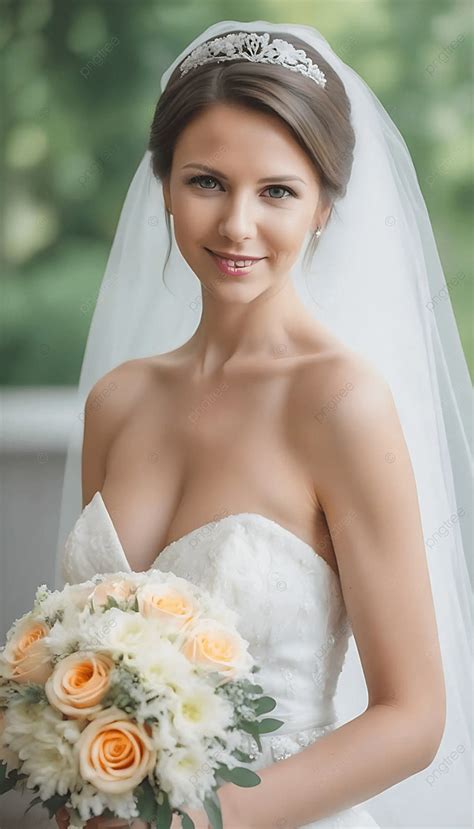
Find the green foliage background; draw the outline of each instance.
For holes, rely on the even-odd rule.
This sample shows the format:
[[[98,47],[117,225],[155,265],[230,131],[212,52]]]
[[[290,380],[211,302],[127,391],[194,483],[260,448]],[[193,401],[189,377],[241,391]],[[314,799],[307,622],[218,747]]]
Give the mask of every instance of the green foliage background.
[[[209,25],[220,20],[264,20],[301,23],[319,28],[339,55],[367,81],[395,121],[410,149],[431,219],[466,354],[472,366],[471,289],[472,247],[469,209],[472,203],[471,3],[466,0],[356,0],[228,2],[201,3],[180,0],[3,0],[0,33],[3,56],[3,155],[0,162],[4,191],[2,231],[4,255],[2,300],[0,314],[0,383],[6,385],[76,384],[91,316],[127,187],[144,152],[162,73],[186,44]],[[99,50],[113,43],[102,64],[93,60]]]

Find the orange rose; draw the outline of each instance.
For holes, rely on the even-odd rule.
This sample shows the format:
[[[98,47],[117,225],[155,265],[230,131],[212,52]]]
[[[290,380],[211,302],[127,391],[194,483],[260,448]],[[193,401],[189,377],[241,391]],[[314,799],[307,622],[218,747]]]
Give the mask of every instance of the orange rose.
[[[49,627],[45,624],[28,617],[18,623],[14,632],[4,648],[2,655],[2,660],[7,666],[9,678],[20,683],[35,682],[43,684],[51,673],[53,668],[50,658],[50,652],[44,640],[49,632]]]
[[[114,666],[113,660],[106,654],[74,653],[60,661],[47,681],[45,687],[46,694],[51,705],[63,713],[74,718],[85,718],[102,710],[101,701],[110,686],[110,672]]]
[[[237,634],[220,625],[212,620],[201,619],[189,632],[182,647],[182,651],[189,660],[198,665],[223,674],[230,679],[236,677],[239,673],[248,671],[253,663],[245,647],[245,641]]]
[[[83,778],[91,783],[100,791],[113,794],[128,793],[141,783],[156,764],[156,753],[149,735],[144,728],[130,720],[118,708],[110,713],[105,712],[89,723],[81,734],[77,744],[80,772]]]
[[[119,602],[128,599],[131,594],[135,591],[135,585],[125,579],[112,579],[114,578],[98,583],[90,596],[93,602],[95,608],[101,607],[107,603],[107,597],[111,596]]]
[[[196,611],[192,597],[179,588],[168,584],[146,584],[138,589],[136,594],[140,613],[146,618],[156,618],[175,629],[181,629],[193,619]]]

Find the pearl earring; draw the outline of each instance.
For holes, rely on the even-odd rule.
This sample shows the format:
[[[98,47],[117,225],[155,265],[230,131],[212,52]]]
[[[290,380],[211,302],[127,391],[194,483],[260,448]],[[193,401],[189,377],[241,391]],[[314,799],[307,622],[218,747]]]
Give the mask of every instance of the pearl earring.
[[[322,227],[320,226],[318,226],[315,231],[314,234],[317,238],[319,238],[322,232]]]

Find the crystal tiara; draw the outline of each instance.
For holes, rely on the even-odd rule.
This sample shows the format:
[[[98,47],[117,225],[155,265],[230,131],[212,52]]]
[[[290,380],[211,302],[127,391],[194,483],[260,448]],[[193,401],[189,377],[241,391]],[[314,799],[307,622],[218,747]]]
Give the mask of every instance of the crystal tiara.
[[[256,33],[238,32],[219,37],[198,46],[188,55],[180,65],[181,77],[191,70],[203,64],[240,59],[245,59],[252,62],[271,63],[279,65],[307,76],[324,88],[326,84],[325,74],[311,60],[302,49],[297,49],[290,43],[281,39],[274,39],[269,45],[270,33],[260,35]]]

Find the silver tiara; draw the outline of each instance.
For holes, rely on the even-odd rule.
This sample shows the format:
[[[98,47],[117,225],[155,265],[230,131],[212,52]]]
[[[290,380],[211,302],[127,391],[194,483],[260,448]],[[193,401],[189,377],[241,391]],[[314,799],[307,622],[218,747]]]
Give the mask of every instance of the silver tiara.
[[[325,88],[326,80],[324,73],[311,60],[302,49],[297,49],[290,43],[281,39],[274,39],[269,45],[270,33],[260,35],[256,33],[239,32],[229,34],[224,37],[219,37],[196,47],[180,65],[181,77],[191,70],[204,64],[240,59],[245,59],[253,62],[270,63],[280,65],[290,70],[299,72],[315,81],[319,85]]]

